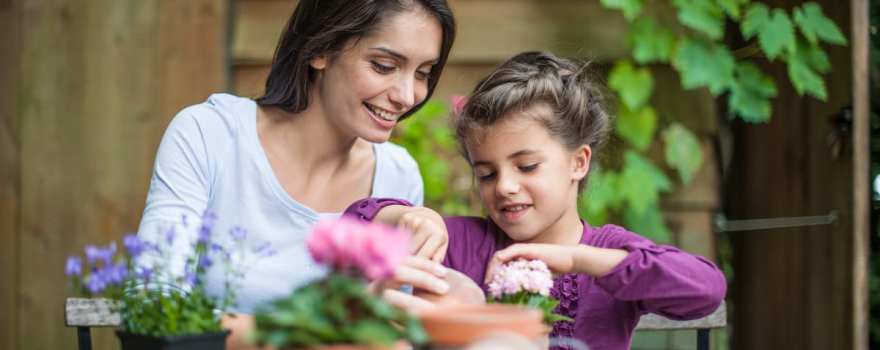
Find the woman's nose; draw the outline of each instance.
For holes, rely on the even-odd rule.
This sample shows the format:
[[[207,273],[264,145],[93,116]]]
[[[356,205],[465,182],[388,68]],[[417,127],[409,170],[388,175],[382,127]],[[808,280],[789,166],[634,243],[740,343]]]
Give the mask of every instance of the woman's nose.
[[[397,104],[402,110],[408,110],[414,106],[416,99],[415,78],[411,77],[401,76],[396,82],[390,91],[389,97],[393,103]]]

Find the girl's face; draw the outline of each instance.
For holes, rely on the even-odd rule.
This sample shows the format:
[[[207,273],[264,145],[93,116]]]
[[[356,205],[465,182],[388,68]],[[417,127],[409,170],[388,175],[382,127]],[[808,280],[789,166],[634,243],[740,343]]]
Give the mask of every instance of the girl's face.
[[[347,48],[340,53],[331,57],[319,57],[311,62],[312,67],[319,71],[314,90],[312,103],[319,104],[330,122],[343,134],[356,136],[371,142],[379,143],[387,141],[400,116],[424,100],[427,94],[431,67],[439,60],[442,36],[441,27],[435,18],[419,7],[385,18],[371,34],[349,43]]]
[[[586,174],[589,168],[590,148],[585,145],[575,151],[568,150],[548,132],[545,126],[534,117],[553,112],[546,104],[538,104],[521,111],[513,112],[503,117],[500,122],[476,132],[466,144],[479,190],[480,197],[492,220],[514,240],[520,242],[545,242],[565,233],[557,231],[567,229],[572,222],[578,223],[577,210],[578,183]]]

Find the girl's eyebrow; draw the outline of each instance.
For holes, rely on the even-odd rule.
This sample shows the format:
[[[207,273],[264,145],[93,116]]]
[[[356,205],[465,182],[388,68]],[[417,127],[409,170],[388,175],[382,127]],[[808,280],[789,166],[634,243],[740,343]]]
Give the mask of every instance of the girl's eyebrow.
[[[389,55],[402,62],[406,62],[409,60],[407,56],[394,50],[390,49],[386,47],[372,47],[371,50],[379,51]],[[433,65],[438,63],[438,59],[433,59],[422,64],[428,64]]]
[[[532,155],[538,153],[537,151],[529,149],[523,149],[525,150],[520,150],[511,154],[507,156],[508,159],[512,159],[523,156]],[[472,166],[478,166],[483,165],[487,166],[491,165],[491,162],[482,160],[477,160],[472,163]]]

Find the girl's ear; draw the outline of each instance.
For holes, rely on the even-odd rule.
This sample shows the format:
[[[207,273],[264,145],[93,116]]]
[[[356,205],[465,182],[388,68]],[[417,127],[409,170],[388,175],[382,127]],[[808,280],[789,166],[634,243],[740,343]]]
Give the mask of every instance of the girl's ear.
[[[589,170],[592,153],[591,146],[584,144],[577,148],[573,154],[573,158],[572,181],[579,181],[583,179],[587,174]]]

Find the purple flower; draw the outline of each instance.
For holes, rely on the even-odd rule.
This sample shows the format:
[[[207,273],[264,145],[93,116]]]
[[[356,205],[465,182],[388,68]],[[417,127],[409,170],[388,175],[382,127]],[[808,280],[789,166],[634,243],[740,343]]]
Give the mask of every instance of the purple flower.
[[[68,276],[80,276],[82,273],[82,262],[80,257],[74,256],[70,256],[67,260],[65,270],[65,274]]]
[[[100,270],[92,276],[98,275],[103,282],[107,284],[118,284],[124,281],[128,274],[127,267],[124,262],[120,262],[114,265],[109,265]]]
[[[174,226],[171,226],[165,233],[165,239],[167,243],[169,246],[173,244],[174,240],[175,240],[176,234]]]
[[[244,229],[240,227],[237,226],[230,230],[230,235],[233,239],[237,241],[241,241],[245,239],[247,236],[247,230]]]
[[[108,247],[103,249],[97,247],[93,245],[86,246],[85,251],[86,256],[89,263],[93,263],[97,261],[102,261],[103,263],[108,265],[112,263],[113,256],[116,252],[116,245],[113,241]]]
[[[147,247],[138,237],[136,234],[129,234],[123,237],[123,244],[128,252],[132,257],[136,257],[142,253]]]
[[[145,267],[138,270],[137,277],[142,280],[147,281],[152,277],[153,270],[150,268]]]
[[[87,287],[92,294],[97,294],[102,292],[106,287],[106,283],[100,274],[93,274],[89,276],[87,283]]]
[[[199,258],[198,264],[199,268],[207,269],[208,268],[213,265],[213,261],[210,257],[209,255],[204,255]]]
[[[253,250],[253,253],[261,257],[269,257],[274,255],[278,252],[273,248],[269,242],[263,242],[255,247]]]
[[[197,276],[194,272],[190,271],[187,271],[184,277],[184,282],[192,286],[196,285],[197,283]]]
[[[186,214],[182,214],[181,221],[183,227],[187,227],[188,225],[188,216]]]
[[[95,246],[93,245],[87,245],[85,248],[85,253],[88,263],[93,263],[98,259],[100,250]]]

